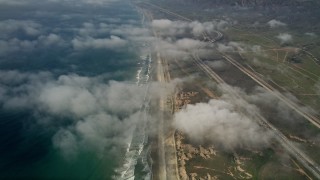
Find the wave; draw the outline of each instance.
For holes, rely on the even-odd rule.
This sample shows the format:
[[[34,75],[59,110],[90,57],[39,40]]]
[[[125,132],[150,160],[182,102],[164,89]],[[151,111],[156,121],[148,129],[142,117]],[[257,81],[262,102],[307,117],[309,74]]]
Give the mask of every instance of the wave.
[[[139,64],[141,65],[137,71],[136,76],[136,84],[139,86],[145,86],[145,94],[144,101],[141,107],[140,111],[142,122],[135,127],[131,137],[128,141],[125,155],[123,161],[123,165],[119,168],[115,170],[118,175],[117,177],[114,177],[114,179],[125,180],[132,180],[136,178],[136,173],[139,174],[139,179],[147,179],[145,180],[151,179],[152,174],[151,173],[151,168],[148,161],[149,155],[150,154],[149,150],[146,146],[148,142],[148,136],[146,131],[148,120],[149,102],[148,93],[150,84],[149,80],[151,72],[152,61],[151,54],[140,56],[140,60]],[[144,167],[142,168],[136,168],[138,164]],[[142,176],[144,178],[140,178]]]

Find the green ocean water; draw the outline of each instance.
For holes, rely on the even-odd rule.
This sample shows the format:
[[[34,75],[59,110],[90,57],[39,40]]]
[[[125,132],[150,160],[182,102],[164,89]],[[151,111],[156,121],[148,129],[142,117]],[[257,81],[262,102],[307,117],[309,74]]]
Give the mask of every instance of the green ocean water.
[[[114,174],[114,168],[119,165],[119,161],[123,156],[125,152],[106,151],[97,155],[95,152],[87,149],[81,149],[75,156],[65,157],[53,146],[52,139],[54,134],[60,129],[73,123],[73,120],[51,120],[58,122],[49,127],[37,122],[37,117],[28,109],[16,109],[16,110],[0,108],[0,179],[107,179],[111,179]],[[0,56],[0,71],[16,71],[29,73],[46,72],[50,72],[55,77],[66,74],[76,74],[82,76],[92,77],[107,74],[105,81],[111,80],[124,81],[135,81],[135,76],[139,66],[137,63],[140,55],[136,49],[129,44],[125,48],[118,51],[95,49],[74,52],[72,48],[68,47],[57,47],[45,48],[39,47],[35,50],[31,52],[19,52]],[[16,19],[21,20],[30,19],[38,23],[42,24],[47,31],[53,30],[53,32],[60,35],[66,41],[71,41],[75,34],[74,27],[81,27],[83,23],[88,22],[95,24],[103,23],[110,24],[115,28],[129,23],[133,26],[141,27],[140,16],[129,1],[118,1],[104,6],[97,5],[88,7],[84,6],[53,4],[50,8],[44,5],[16,6],[11,5],[0,7],[0,20]],[[67,17],[63,20],[58,14],[63,14]],[[105,33],[103,37],[108,37],[112,34]],[[24,38],[22,33],[15,36]]]

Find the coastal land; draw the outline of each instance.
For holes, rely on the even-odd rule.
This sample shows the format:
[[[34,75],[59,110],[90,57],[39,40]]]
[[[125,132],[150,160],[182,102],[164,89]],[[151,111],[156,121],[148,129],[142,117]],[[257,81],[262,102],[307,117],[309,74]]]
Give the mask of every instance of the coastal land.
[[[249,6],[233,6],[213,3],[207,7],[202,6],[194,2],[180,1],[138,1],[134,3],[148,20],[156,42],[156,50],[153,54],[155,69],[154,78],[165,86],[179,79],[179,83],[174,83],[174,92],[159,98],[160,117],[158,122],[157,133],[153,138],[151,155],[153,160],[153,179],[266,179],[270,178],[283,179],[320,179],[320,153],[319,139],[320,117],[319,111],[320,103],[318,86],[320,77],[320,65],[316,51],[319,47],[317,38],[309,38],[313,33],[306,34],[309,29],[298,28],[293,30],[290,23],[284,23],[275,19],[282,14],[285,8],[273,9],[260,9]],[[195,131],[181,128],[177,123],[177,119],[195,107],[221,101],[229,103],[233,106],[232,112],[248,118],[261,129],[262,136],[256,136],[261,138],[252,143],[250,137],[230,145],[227,136],[223,139],[194,137]],[[263,14],[272,11],[278,12],[274,17],[259,16],[259,21],[253,17],[248,18],[248,14]],[[163,47],[166,41],[182,48],[174,51]],[[196,25],[203,28],[197,32],[187,29]],[[306,37],[293,36],[303,31]],[[204,24],[212,23],[211,29],[206,29]],[[234,127],[229,133],[237,133],[238,129]],[[196,132],[196,136],[206,136],[206,134]],[[225,133],[218,134],[212,133],[218,136],[226,135]],[[212,131],[217,130],[211,123]],[[171,27],[176,32],[168,32]],[[197,45],[187,45],[192,41]],[[294,12],[286,12],[288,16]],[[264,133],[268,140],[263,139]],[[186,124],[191,122],[185,119]]]

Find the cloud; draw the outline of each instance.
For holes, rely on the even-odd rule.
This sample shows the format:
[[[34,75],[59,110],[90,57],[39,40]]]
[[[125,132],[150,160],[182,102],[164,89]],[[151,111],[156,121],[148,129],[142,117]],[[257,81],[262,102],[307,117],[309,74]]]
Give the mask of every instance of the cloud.
[[[5,0],[0,0],[0,4],[9,5],[23,5],[27,3],[28,2],[26,2],[19,0],[13,0],[9,1]]]
[[[38,35],[41,34],[42,30],[42,25],[30,20],[18,20],[10,19],[8,20],[0,21],[0,33],[1,31],[0,37],[4,38],[8,38],[10,35],[14,35],[18,33],[23,33],[26,35],[31,36],[33,37]]]
[[[247,48],[248,48],[245,44],[231,41],[232,42],[230,42],[227,44],[218,43],[217,46],[218,51],[224,52],[231,51],[231,52],[234,51],[243,51]]]
[[[277,36],[276,37],[280,40],[282,44],[290,42],[293,40],[292,35],[291,35],[287,33],[282,33]]]
[[[4,56],[5,55],[16,52],[30,52],[35,50],[39,48],[49,47],[54,45],[59,46],[65,46],[66,42],[58,35],[54,34],[51,34],[47,35],[42,35],[37,38],[38,39],[30,40],[22,40],[17,38],[13,38],[8,40],[0,40],[0,55]]]
[[[161,55],[169,60],[188,60],[196,54],[202,58],[207,58],[213,54],[210,49],[212,45],[210,43],[202,41],[198,39],[192,38],[195,36],[202,36],[203,32],[207,32],[209,36],[215,36],[215,30],[222,30],[227,28],[228,23],[225,21],[219,21],[201,22],[195,21],[191,22],[179,21],[173,21],[166,19],[158,19],[152,21],[151,26],[157,34],[158,39],[152,41],[153,45],[153,50],[156,52],[160,52]],[[179,38],[181,34],[186,38]]]
[[[16,71],[1,71],[0,84],[0,103],[1,107],[9,110],[16,110],[18,109],[27,110],[37,116],[38,123],[52,128],[56,127],[56,132],[52,140],[55,147],[59,149],[65,156],[76,155],[79,149],[86,149],[101,153],[107,146],[113,149],[122,147],[126,140],[137,123],[141,123],[143,119],[141,116],[140,110],[143,103],[146,91],[145,87],[136,85],[131,83],[111,81],[106,83],[103,76],[91,77],[79,76],[75,74],[66,75],[62,75],[55,79],[52,74],[47,72],[36,73],[23,73]],[[72,119],[72,123],[66,123],[64,119]]]
[[[249,94],[248,94],[240,89],[226,85],[219,85],[218,87],[221,92],[225,92],[219,100],[211,100],[207,103],[200,103],[193,105],[189,105],[184,109],[176,114],[174,122],[175,127],[185,133],[194,141],[201,143],[211,142],[228,150],[232,150],[239,147],[252,148],[263,148],[269,146],[274,136],[272,132],[259,125],[257,121],[257,115],[261,115],[258,107],[264,108],[264,112],[269,112],[266,114],[262,114],[270,121],[277,124],[281,123],[286,126],[295,126],[304,121],[298,114],[272,94],[261,87],[258,87]],[[302,110],[311,114],[316,114],[317,112],[308,107],[299,106]],[[291,93],[286,93],[285,96],[297,104],[298,100]],[[303,130],[306,136],[310,136],[309,130]]]
[[[273,19],[274,20],[270,20],[267,24],[271,27],[269,28],[274,28],[286,26],[286,24],[280,21]]]
[[[186,33],[190,33],[194,35],[199,36],[204,32],[212,33],[216,30],[223,30],[227,28],[228,22],[221,20],[216,20],[208,22],[203,22],[195,21],[191,22],[179,21],[173,21],[166,19],[156,19],[151,22],[151,27],[155,29],[160,35],[165,36],[172,36],[181,35]]]
[[[219,43],[217,46],[218,51],[223,52],[232,51],[230,52],[235,51],[235,48],[231,46],[226,45]]]
[[[40,43],[41,44],[45,46],[60,45],[61,45],[65,44],[65,40],[64,42],[63,38],[56,34],[50,33],[52,34],[46,35],[48,36],[43,35],[38,38],[38,40]]]
[[[206,45],[206,43],[201,41],[192,39],[185,38],[183,39],[179,39],[179,40],[175,42],[175,46],[176,46],[181,49],[184,50],[198,49]]]
[[[96,38],[88,37],[84,38],[78,37],[73,39],[72,42],[73,47],[75,50],[92,49],[116,49],[124,47],[127,43],[127,41],[117,36],[113,36],[113,35],[109,37],[111,38],[94,39]]]
[[[184,38],[174,41],[170,39],[159,40],[159,39],[153,42],[153,48],[155,52],[160,52],[162,56],[164,56],[170,60],[175,60],[173,59],[182,60],[189,59],[193,53],[198,52],[202,55],[207,54],[207,52],[203,50],[207,49],[208,44],[209,43],[198,40],[188,38]]]
[[[118,0],[45,0],[41,3],[73,3],[71,4],[77,3],[93,5],[105,5],[113,2],[120,1]],[[39,2],[35,0],[9,0],[11,1],[5,0],[0,0],[0,4],[9,5],[19,5],[21,6],[32,5],[36,2],[40,3]]]
[[[221,70],[226,69],[224,68],[228,65],[224,62],[226,61],[220,60],[216,60],[214,61],[209,61],[205,62],[208,63],[213,69],[217,70]]]
[[[185,22],[179,21],[173,21],[166,19],[161,19],[157,20],[153,20],[151,23],[151,27],[155,29],[157,33],[163,36],[172,36],[186,33],[187,24]]]
[[[259,110],[256,106],[264,109],[264,111],[269,113],[264,114],[265,118],[275,121],[275,123],[283,123],[287,126],[295,125],[303,121],[300,115],[294,111],[290,107],[268,91],[261,87],[255,87],[250,94],[245,93],[244,91],[238,88],[223,85],[219,88],[224,92],[228,90],[232,90],[234,94],[238,94],[240,96],[235,97],[225,94],[221,97],[228,102],[235,104],[243,109],[249,116],[255,117]],[[312,114],[316,114],[316,111],[311,108],[307,106],[302,106],[298,105],[300,109],[308,113]],[[293,102],[297,104],[299,103],[299,100],[293,95],[289,93],[282,94]],[[278,91],[273,93],[279,93]],[[278,120],[281,119],[281,121]]]
[[[312,32],[306,32],[305,35],[312,37],[317,37],[317,34]]]
[[[151,36],[150,30],[146,28],[138,27],[136,25],[128,24],[122,24],[122,25],[110,23],[106,24],[107,23],[102,23],[96,24],[88,22],[83,23],[81,28],[77,29],[78,37],[74,38],[73,42],[74,49],[81,49],[86,47],[99,48],[106,48],[110,49],[118,48],[123,45],[129,42],[133,42],[136,44],[150,44],[155,41],[155,37]],[[107,39],[101,39],[101,37],[108,36],[111,34],[113,34],[110,38],[113,42],[107,41]],[[112,46],[114,42],[115,47],[113,48]],[[102,44],[104,45],[97,45]]]
[[[150,36],[150,30],[146,28],[142,28],[131,25],[123,25],[116,28],[115,28],[112,30],[111,31],[112,34],[124,36],[128,37],[143,36]]]
[[[75,135],[69,131],[65,129],[60,129],[53,137],[53,144],[55,148],[63,150],[63,155],[65,159],[71,159],[77,155],[79,146]]]
[[[193,141],[200,142],[210,142],[220,146],[228,150],[232,150],[236,148],[259,148],[268,146],[270,142],[271,137],[270,133],[261,127],[254,121],[248,117],[236,111],[236,106],[223,100],[211,100],[207,103],[200,103],[193,105],[187,105],[186,108],[175,114],[174,119],[174,126],[178,129],[187,134]]]
[[[86,23],[83,23],[81,28],[77,29],[79,35],[83,37],[89,36],[94,37],[98,35],[105,35],[109,33],[111,29],[116,28],[111,24],[99,23],[98,25],[88,22],[84,22]]]
[[[171,27],[173,24],[174,23],[170,20],[166,19],[156,19],[152,21],[151,24],[152,27],[158,29],[167,29],[171,28]]]
[[[34,50],[36,45],[37,45],[37,41],[35,40],[32,41],[28,40],[20,40],[16,38],[14,38],[7,41],[5,40],[0,40],[0,55],[6,55],[6,54],[19,51],[26,52]]]

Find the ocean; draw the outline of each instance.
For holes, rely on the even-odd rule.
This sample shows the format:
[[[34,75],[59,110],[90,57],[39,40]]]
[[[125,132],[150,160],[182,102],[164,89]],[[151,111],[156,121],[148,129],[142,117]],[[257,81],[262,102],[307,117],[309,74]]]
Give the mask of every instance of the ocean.
[[[107,1],[103,4],[98,1],[46,1],[37,4],[32,0],[26,0],[25,3],[5,3],[0,5],[0,23],[6,28],[1,28],[0,44],[5,45],[6,49],[0,52],[0,119],[0,179],[151,179],[151,173],[149,159],[149,151],[147,147],[148,137],[146,131],[149,116],[148,112],[150,79],[152,59],[148,43],[142,40],[137,40],[133,37],[142,36],[146,33],[142,16],[129,1]],[[119,105],[110,101],[137,101],[141,104],[134,103],[123,112],[115,108],[130,105]],[[113,95],[115,87],[122,87],[122,91],[138,95],[132,99],[134,95]],[[125,29],[134,29],[142,31],[137,34],[129,34]],[[123,135],[121,126],[128,126],[128,131]],[[107,97],[105,103],[100,97]],[[110,120],[95,117],[105,117]]]

